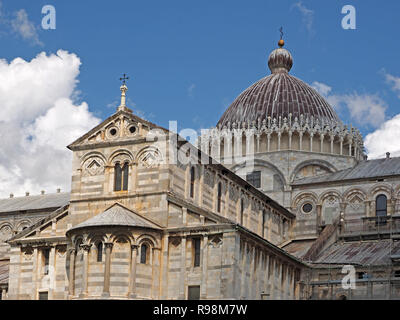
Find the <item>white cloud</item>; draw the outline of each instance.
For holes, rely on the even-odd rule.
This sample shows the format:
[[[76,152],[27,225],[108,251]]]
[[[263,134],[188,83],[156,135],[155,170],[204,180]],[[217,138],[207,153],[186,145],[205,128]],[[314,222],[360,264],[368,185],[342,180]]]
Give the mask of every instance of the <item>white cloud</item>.
[[[25,191],[29,191],[33,194],[38,193],[43,189],[53,193],[59,186],[64,190],[70,189],[72,153],[65,147],[70,143],[85,133],[101,121],[89,111],[86,102],[78,103],[74,102],[74,98],[77,94],[76,86],[79,73],[80,60],[75,54],[60,50],[55,54],[47,55],[43,52],[30,61],[17,58],[9,63],[4,60],[0,60],[0,104],[2,108],[0,115],[0,196],[4,197],[12,192],[17,195],[23,195]]]
[[[3,9],[3,5],[0,0],[0,34],[3,35],[9,34],[13,34],[34,45],[44,46],[43,45],[39,38],[38,31],[39,27],[34,24],[29,18],[27,13],[25,9],[21,9],[17,11],[13,12],[8,12]]]
[[[193,97],[193,93],[196,86],[195,84],[191,84],[188,88],[187,90],[188,94],[189,97]]]
[[[315,81],[316,82],[313,82],[311,86],[316,90],[322,95],[325,97],[327,97],[331,91],[332,89],[331,87],[323,83]]]
[[[392,85],[392,90],[397,93],[399,98],[400,98],[400,77],[397,77],[387,73],[384,73],[386,81],[390,84]]]
[[[14,33],[19,35],[20,36],[25,40],[27,40],[34,44],[39,45],[43,45],[43,44],[39,39],[35,25],[29,20],[27,12],[23,9],[21,9],[15,13],[15,17],[11,21],[11,23],[12,29]]]
[[[298,9],[302,16],[302,20],[308,32],[312,35],[316,32],[313,30],[314,11],[310,9],[309,9],[303,5],[302,1],[300,1],[292,5],[292,8],[294,8]]]
[[[312,87],[325,97],[330,104],[337,110],[343,107],[347,109],[350,115],[351,119],[361,126],[371,126],[375,128],[379,127],[385,120],[385,114],[387,107],[386,103],[376,94],[360,94],[356,92],[349,94],[331,94],[332,88],[324,83],[317,82],[313,82]]]
[[[385,157],[386,152],[390,152],[392,156],[400,156],[400,145],[399,141],[400,133],[400,113],[392,118],[383,123],[377,130],[372,133],[368,134],[365,138],[365,145],[369,158],[380,158]]]

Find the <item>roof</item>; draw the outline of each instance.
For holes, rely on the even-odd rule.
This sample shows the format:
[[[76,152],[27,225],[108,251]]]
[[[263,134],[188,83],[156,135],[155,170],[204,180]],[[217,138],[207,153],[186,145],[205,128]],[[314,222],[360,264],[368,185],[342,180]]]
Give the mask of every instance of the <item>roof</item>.
[[[290,254],[296,257],[301,259],[308,252],[312,245],[315,241],[315,239],[311,239],[313,240],[303,240],[293,241],[282,248]]]
[[[70,193],[54,193],[52,194],[47,194],[31,196],[17,197],[4,199],[0,199],[0,213],[31,210],[35,210],[51,208],[58,208],[63,206],[69,203],[70,197]]]
[[[8,285],[9,275],[9,260],[7,259],[3,260],[0,260],[0,285]]]
[[[340,123],[340,119],[334,110],[324,98],[314,89],[301,80],[288,74],[292,63],[292,59],[290,54],[286,49],[280,48],[273,51],[270,56],[268,63],[271,70],[272,74],[263,78],[252,85],[239,95],[225,112],[220,119],[217,126],[229,126],[229,123],[248,123],[266,120],[270,117],[279,120],[279,117],[286,118],[290,118],[290,113],[293,118],[303,116],[320,120]]]
[[[391,244],[391,240],[387,238],[387,240],[355,242],[336,242],[321,253],[316,259],[315,263],[334,264],[347,264],[374,265],[376,266],[390,264],[390,256],[396,255],[400,255],[400,241],[396,241]]]
[[[370,160],[365,160],[360,162],[354,167],[332,173],[311,177],[304,178],[296,180],[291,185],[297,185],[332,182],[335,181],[354,180],[383,177],[387,176],[400,175],[400,157],[394,157],[392,158],[386,158]]]
[[[83,228],[93,227],[108,226],[122,226],[137,227],[157,229],[161,229],[160,226],[132,211],[117,203],[112,206],[103,212],[81,223],[70,229],[73,230]]]

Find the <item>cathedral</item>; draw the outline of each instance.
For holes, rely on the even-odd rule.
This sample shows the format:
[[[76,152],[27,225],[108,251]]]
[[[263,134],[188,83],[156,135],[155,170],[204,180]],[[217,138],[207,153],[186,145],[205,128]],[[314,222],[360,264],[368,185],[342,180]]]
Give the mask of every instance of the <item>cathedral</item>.
[[[289,73],[294,59],[281,40],[268,57],[269,74],[242,92],[222,115],[216,126],[203,132],[194,146],[176,133],[138,117],[126,104],[127,87],[124,78],[121,88],[121,102],[115,113],[67,147],[72,153],[71,191],[25,196],[0,199],[0,300],[155,299],[293,300],[322,299],[400,299],[400,158],[391,157],[389,152],[384,159],[368,160],[364,153],[363,138],[358,129],[344,125],[330,104],[312,87]]]

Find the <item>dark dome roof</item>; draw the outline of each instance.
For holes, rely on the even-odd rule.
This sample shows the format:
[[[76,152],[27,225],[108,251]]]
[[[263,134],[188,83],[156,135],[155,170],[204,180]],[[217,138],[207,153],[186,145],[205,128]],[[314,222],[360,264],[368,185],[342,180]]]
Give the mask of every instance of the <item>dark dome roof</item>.
[[[301,80],[288,74],[293,62],[291,54],[286,49],[278,48],[273,51],[269,57],[268,64],[272,74],[263,78],[255,83],[240,94],[223,114],[216,126],[224,126],[230,123],[256,122],[260,119],[261,121],[270,117],[272,118],[287,117],[292,113],[292,118],[303,116],[312,116],[316,119],[327,121],[341,122],[336,113],[326,100],[314,89]]]

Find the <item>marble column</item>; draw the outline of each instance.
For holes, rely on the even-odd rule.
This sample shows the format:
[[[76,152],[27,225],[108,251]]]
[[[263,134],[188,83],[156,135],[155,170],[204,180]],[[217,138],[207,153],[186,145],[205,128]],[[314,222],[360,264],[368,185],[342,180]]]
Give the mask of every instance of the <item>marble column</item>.
[[[181,276],[179,282],[179,299],[184,300],[185,298],[185,286],[186,262],[186,236],[184,235],[181,240]]]
[[[107,243],[104,243],[105,247],[105,260],[104,277],[103,292],[102,296],[105,297],[109,297],[110,295],[110,281],[111,261],[111,252],[113,244],[114,243],[109,242],[105,242]]]
[[[82,248],[84,252],[82,253],[84,254],[83,259],[83,278],[82,276],[83,287],[82,294],[81,292],[80,298],[86,297],[88,293],[88,280],[89,262],[88,255],[91,245],[87,244],[82,244],[81,247]]]
[[[207,278],[208,254],[208,235],[204,235],[203,240],[201,266],[202,266],[201,283],[201,293],[200,295],[201,299],[206,299],[207,295]]]
[[[75,264],[76,252],[75,248],[69,250],[70,259],[69,262],[69,292],[68,290],[69,295],[69,299],[71,299],[73,297],[74,293],[74,289],[75,271]]]
[[[131,248],[131,268],[129,286],[128,296],[131,300],[132,299],[136,298],[136,276],[137,258],[138,246],[136,245],[132,245]]]
[[[56,283],[56,264],[56,249],[53,245],[53,247],[51,247],[49,257],[49,264],[48,268],[49,268],[48,272],[50,280],[49,285],[50,285],[49,288],[48,296],[49,300],[53,300],[53,295]]]

